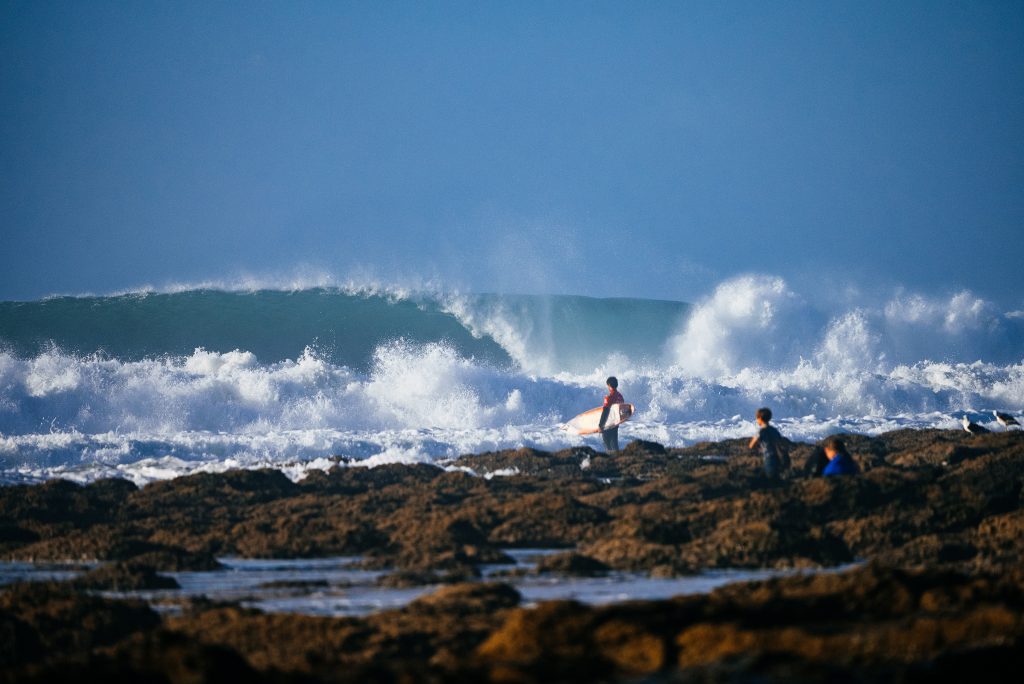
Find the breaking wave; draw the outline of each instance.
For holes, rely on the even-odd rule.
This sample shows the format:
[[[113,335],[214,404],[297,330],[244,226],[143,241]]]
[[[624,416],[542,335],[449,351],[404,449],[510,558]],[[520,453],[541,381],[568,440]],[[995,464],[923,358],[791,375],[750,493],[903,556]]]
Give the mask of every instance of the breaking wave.
[[[965,412],[984,423],[994,408],[1018,413],[1024,406],[1024,320],[964,291],[942,299],[900,292],[886,302],[823,312],[775,276],[748,276],[721,283],[707,298],[692,305],[664,301],[552,296],[471,295],[321,287],[293,290],[199,289],[0,303],[0,475],[6,482],[59,476],[86,479],[119,474],[140,481],[202,470],[275,465],[298,477],[307,468],[326,467],[335,454],[366,463],[443,460],[470,452],[527,445],[549,450],[586,442],[557,429],[561,422],[600,402],[604,377],[614,373],[639,412],[623,434],[673,444],[750,435],[753,410],[771,405],[785,434],[795,439],[814,439],[841,429],[871,433],[901,427],[954,427]]]

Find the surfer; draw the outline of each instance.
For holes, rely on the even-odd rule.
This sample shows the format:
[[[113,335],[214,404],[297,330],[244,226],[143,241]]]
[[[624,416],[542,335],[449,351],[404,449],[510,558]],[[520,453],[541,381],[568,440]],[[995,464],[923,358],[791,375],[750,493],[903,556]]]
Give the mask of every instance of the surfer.
[[[778,478],[783,467],[788,465],[788,451],[785,439],[777,429],[769,424],[772,418],[772,411],[767,407],[756,410],[755,418],[760,432],[749,441],[749,449],[760,448],[762,455],[765,474],[770,478],[774,479]]]
[[[616,452],[619,450],[618,441],[618,427],[617,425],[606,430],[604,427],[607,420],[611,406],[615,404],[624,404],[625,401],[621,393],[617,390],[618,382],[616,377],[612,376],[607,378],[606,383],[609,393],[604,399],[601,416],[598,425],[598,429],[601,433],[606,451],[611,452]]]

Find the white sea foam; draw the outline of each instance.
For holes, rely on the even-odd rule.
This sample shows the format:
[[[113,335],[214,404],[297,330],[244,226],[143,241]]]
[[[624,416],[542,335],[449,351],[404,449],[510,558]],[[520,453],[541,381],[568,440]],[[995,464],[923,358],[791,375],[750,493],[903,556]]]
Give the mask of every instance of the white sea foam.
[[[778,277],[748,276],[725,282],[718,287],[710,298],[695,308],[680,334],[668,342],[677,367],[688,375],[705,378],[721,377],[749,367],[777,368],[791,362],[800,353],[816,326],[807,316],[808,308]]]

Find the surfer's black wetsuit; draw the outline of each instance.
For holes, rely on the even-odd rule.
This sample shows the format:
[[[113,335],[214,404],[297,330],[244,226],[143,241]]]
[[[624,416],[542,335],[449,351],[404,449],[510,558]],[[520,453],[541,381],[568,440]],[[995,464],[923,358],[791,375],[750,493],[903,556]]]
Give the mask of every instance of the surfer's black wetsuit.
[[[610,452],[619,450],[618,441],[618,426],[613,427],[605,430],[604,426],[609,414],[610,408],[613,404],[625,403],[624,399],[621,394],[616,390],[614,390],[605,397],[602,413],[599,422],[599,427],[606,450]]]

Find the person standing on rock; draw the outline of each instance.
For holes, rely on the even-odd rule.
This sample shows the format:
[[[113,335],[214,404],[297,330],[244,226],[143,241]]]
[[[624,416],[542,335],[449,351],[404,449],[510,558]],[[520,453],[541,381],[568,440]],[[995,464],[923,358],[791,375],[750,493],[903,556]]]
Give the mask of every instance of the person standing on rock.
[[[607,452],[616,452],[619,450],[618,441],[618,425],[605,429],[605,425],[612,405],[625,403],[623,396],[617,390],[618,382],[616,377],[612,376],[607,378],[606,383],[609,393],[604,399],[603,408],[598,426]]]
[[[788,462],[788,454],[787,441],[775,427],[769,424],[772,418],[772,412],[768,407],[757,409],[755,416],[756,422],[759,428],[758,434],[752,438],[749,444],[750,449],[760,448],[762,455],[765,474],[772,479],[778,479],[782,469]]]

